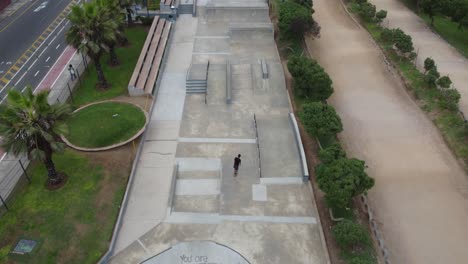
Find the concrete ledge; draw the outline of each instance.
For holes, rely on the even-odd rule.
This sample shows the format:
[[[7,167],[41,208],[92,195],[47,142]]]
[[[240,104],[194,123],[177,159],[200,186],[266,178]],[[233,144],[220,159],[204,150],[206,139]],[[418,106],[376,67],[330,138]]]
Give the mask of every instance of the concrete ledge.
[[[231,81],[231,66],[229,60],[226,63],[226,102],[227,104],[231,104],[232,100],[232,96]]]
[[[310,177],[308,171],[308,167],[304,149],[303,148],[302,140],[300,134],[299,128],[298,127],[297,122],[293,113],[289,113],[290,120],[292,125],[294,129],[294,133],[299,152],[301,159],[302,168],[303,174],[303,180],[305,181],[309,180]]]
[[[103,147],[97,148],[92,148],[80,147],[73,144],[66,139],[65,136],[61,135],[61,139],[65,142],[65,144],[74,149],[82,151],[90,152],[94,152],[107,150],[119,147],[125,145],[139,137],[145,130],[149,121],[148,113],[142,108],[140,106],[127,102],[115,100],[108,100],[104,101],[94,102],[83,106],[75,110],[73,113],[79,112],[81,110],[90,106],[98,104],[110,102],[128,104],[136,107],[142,111],[145,116],[146,121],[145,122],[144,126],[133,136],[129,139],[123,142],[117,143],[110,146]]]

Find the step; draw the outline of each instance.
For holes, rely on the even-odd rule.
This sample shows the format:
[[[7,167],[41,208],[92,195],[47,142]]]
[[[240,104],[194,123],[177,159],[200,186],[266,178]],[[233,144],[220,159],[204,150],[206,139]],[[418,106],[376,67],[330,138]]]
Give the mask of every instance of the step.
[[[206,89],[204,90],[188,90],[187,89],[186,94],[204,94],[206,93]]]
[[[201,89],[205,89],[205,90],[207,89],[207,85],[205,84],[187,84],[186,86],[186,90],[196,89],[194,90]]]
[[[220,175],[218,174],[221,172],[217,171],[182,171],[178,172],[178,179],[219,179]]]
[[[189,195],[185,196],[177,195],[174,198],[173,209],[172,207],[172,212],[178,212],[201,213],[219,213],[219,195],[215,195],[193,196]]]
[[[207,81],[205,80],[199,80],[195,81],[186,81],[186,84],[202,84],[206,85],[207,83]]]
[[[219,195],[220,191],[220,179],[177,179],[176,184],[175,191],[175,195],[187,195],[196,196],[215,195]]]

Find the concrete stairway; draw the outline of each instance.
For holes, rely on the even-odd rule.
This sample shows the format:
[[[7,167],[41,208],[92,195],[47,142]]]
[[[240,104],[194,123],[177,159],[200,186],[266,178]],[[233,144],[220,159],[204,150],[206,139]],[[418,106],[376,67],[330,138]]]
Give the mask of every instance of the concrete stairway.
[[[187,73],[186,82],[186,93],[189,94],[206,93],[207,91],[207,86],[208,72],[209,62],[205,64],[192,64]]]
[[[214,159],[206,159],[202,162],[210,163],[216,166],[212,168],[208,167],[202,168],[191,167],[190,164],[198,160],[188,158],[186,164],[190,165],[186,168],[184,168],[183,164],[177,176],[173,200],[172,212],[197,213],[219,213],[220,178],[219,161]]]

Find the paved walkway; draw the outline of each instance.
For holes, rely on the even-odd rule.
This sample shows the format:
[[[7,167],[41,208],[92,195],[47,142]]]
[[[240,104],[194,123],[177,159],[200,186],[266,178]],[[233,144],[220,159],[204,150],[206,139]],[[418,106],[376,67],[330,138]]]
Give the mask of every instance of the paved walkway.
[[[441,75],[449,75],[456,89],[460,92],[461,96],[459,105],[462,112],[468,117],[468,60],[454,48],[438,35],[431,30],[422,19],[409,9],[399,0],[370,0],[368,1],[376,5],[377,9],[384,9],[388,11],[387,19],[384,21],[383,25],[393,28],[400,28],[412,37],[415,48],[418,54],[417,65],[420,70],[424,70],[424,60],[428,57],[432,57],[435,61]]]
[[[267,6],[263,1],[216,1],[216,7],[209,1],[198,9],[199,18],[183,15],[176,22],[167,62],[151,123],[151,138],[147,139],[130,194],[130,202],[125,214],[122,230],[118,237],[116,253],[110,263],[139,263],[151,257],[150,263],[168,263],[167,256],[176,257],[171,262],[211,263],[222,259],[227,263],[240,263],[223,257],[224,251],[218,250],[219,244],[232,249],[251,263],[266,264],[278,264],[329,263],[310,186],[302,183],[301,165],[292,127],[289,121],[290,104],[285,85],[284,74],[273,37]],[[205,101],[205,94],[185,94],[185,77],[190,65],[204,63],[210,60],[208,76],[208,93]],[[232,166],[234,155],[242,153],[242,162],[238,177],[234,177]],[[260,59],[267,61],[270,79],[262,79]],[[232,85],[232,104],[226,104],[226,83],[229,79]],[[198,241],[186,247],[186,241]],[[264,178],[260,179],[259,163]],[[257,120],[257,128],[254,122],[254,113]],[[173,180],[174,191],[170,192]],[[173,170],[177,162],[177,171]]]
[[[468,181],[464,172],[448,148],[434,125],[412,100],[399,80],[384,62],[380,49],[374,45],[368,33],[352,20],[345,11],[340,0],[314,0],[314,7],[316,11],[314,15],[322,27],[321,38],[307,41],[310,52],[326,70],[332,78],[335,90],[330,101],[342,118],[344,129],[340,136],[350,156],[365,160],[369,167],[367,172],[376,179],[376,184],[369,194],[369,199],[380,229],[384,234],[385,244],[389,248],[391,263],[414,264],[467,263],[468,255],[466,248],[468,241]]]

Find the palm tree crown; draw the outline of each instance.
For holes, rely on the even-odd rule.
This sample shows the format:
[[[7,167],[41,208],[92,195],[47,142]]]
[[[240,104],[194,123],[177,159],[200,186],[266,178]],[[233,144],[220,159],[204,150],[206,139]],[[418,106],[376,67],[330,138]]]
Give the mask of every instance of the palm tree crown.
[[[0,134],[2,137],[2,146],[6,151],[11,152],[16,155],[23,153],[27,153],[31,158],[43,160],[47,168],[49,177],[49,183],[56,184],[61,180],[55,169],[52,159],[52,153],[64,150],[64,145],[61,141],[59,135],[67,133],[68,129],[64,121],[69,117],[71,112],[69,106],[65,104],[60,104],[50,105],[47,100],[48,92],[44,91],[34,95],[29,87],[22,95],[19,91],[13,89],[9,92],[6,105],[0,105]]]
[[[95,64],[98,76],[99,83],[102,88],[107,88],[107,82],[104,76],[100,62],[100,59],[104,52],[109,51],[109,43],[115,42],[116,38],[117,24],[113,19],[109,9],[104,8],[95,2],[89,2],[82,5],[76,5],[72,7],[71,12],[68,17],[71,23],[71,26],[66,35],[66,41],[80,52],[89,55]]]

